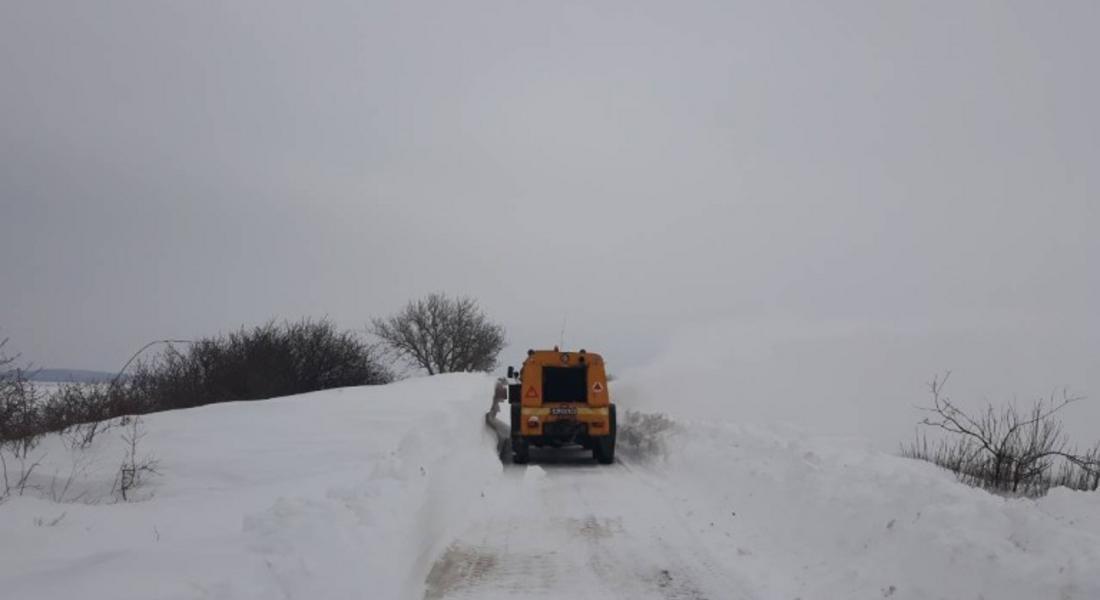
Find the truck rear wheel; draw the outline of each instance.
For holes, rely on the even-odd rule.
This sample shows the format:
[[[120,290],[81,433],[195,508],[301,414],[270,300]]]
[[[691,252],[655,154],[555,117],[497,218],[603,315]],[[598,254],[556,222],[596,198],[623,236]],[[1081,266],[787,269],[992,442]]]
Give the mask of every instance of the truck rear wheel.
[[[512,437],[513,461],[516,464],[526,464],[529,460],[529,443],[525,438],[521,437]]]
[[[600,464],[612,464],[614,461],[615,443],[617,432],[617,421],[615,405],[609,405],[609,435],[603,436],[599,436],[592,438],[592,445],[593,455]]]
[[[610,464],[614,462],[614,443],[611,436],[602,436],[595,438],[593,446],[593,455],[600,464]]]
[[[529,458],[529,442],[521,434],[521,421],[522,417],[520,404],[516,403],[511,405],[511,442],[513,453],[513,462],[517,464],[524,464],[528,462]]]

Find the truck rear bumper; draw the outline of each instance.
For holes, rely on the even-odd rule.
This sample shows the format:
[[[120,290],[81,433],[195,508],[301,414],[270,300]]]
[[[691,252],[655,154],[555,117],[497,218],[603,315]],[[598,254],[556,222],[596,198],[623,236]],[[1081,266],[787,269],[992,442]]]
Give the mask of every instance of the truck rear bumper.
[[[608,407],[597,407],[556,405],[537,407],[522,407],[519,412],[519,427],[512,430],[525,437],[541,437],[550,440],[568,440],[578,439],[582,436],[593,437],[611,435]]]

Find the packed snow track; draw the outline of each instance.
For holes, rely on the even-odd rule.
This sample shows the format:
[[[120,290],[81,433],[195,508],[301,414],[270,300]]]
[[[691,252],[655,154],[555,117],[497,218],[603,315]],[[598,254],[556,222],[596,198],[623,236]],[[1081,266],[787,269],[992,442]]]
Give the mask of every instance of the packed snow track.
[[[691,532],[691,528],[665,500],[659,487],[621,461],[611,466],[596,466],[587,451],[535,452],[532,457],[538,464],[507,467],[499,483],[486,492],[495,499],[485,503],[432,567],[427,579],[426,600],[460,599],[569,598],[692,600],[747,598],[736,579],[723,572]]]

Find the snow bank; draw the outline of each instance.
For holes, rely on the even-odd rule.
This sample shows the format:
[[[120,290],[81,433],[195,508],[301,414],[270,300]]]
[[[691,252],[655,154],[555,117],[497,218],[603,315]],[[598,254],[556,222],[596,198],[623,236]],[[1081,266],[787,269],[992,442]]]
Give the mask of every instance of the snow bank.
[[[996,399],[1027,391],[1027,355],[1011,356],[1011,331],[945,330],[925,326],[909,328],[850,322],[808,326],[799,323],[729,321],[682,332],[652,365],[622,372],[611,390],[624,415],[620,451],[624,461],[661,491],[725,568],[739,573],[760,598],[985,598],[1031,600],[1039,598],[1100,599],[1100,494],[1057,489],[1042,499],[1006,499],[958,483],[952,475],[932,465],[892,455],[899,443],[912,439],[913,423],[921,417],[912,407],[925,403],[925,380],[946,368],[965,369],[953,379],[953,398]],[[990,366],[993,356],[1014,367],[1009,374]],[[982,389],[974,381],[983,377],[1002,388]],[[1087,418],[1075,423],[1067,422],[1079,438]],[[1066,373],[1042,373],[1056,383]],[[1079,364],[1076,373],[1091,372]]]
[[[6,598],[69,599],[76,597],[113,599],[186,598],[417,598],[431,562],[470,503],[478,501],[484,482],[499,476],[502,467],[495,453],[495,436],[484,427],[483,416],[493,393],[493,380],[482,375],[454,375],[404,381],[390,386],[343,389],[265,401],[224,404],[146,416],[141,451],[156,456],[161,474],[141,490],[147,500],[117,504],[109,493],[124,452],[118,429],[101,436],[82,459],[68,498],[84,494],[78,502],[58,503],[32,495],[10,498],[0,508],[0,595]],[[43,460],[34,483],[43,493],[64,483],[73,468],[72,455],[54,435],[34,453]]]
[[[1100,599],[1100,493],[1073,492],[1060,487],[1041,500],[1003,498],[960,484],[950,474],[930,464],[869,450],[862,444],[802,436],[790,428],[675,421],[634,417],[625,426],[641,426],[657,438],[658,453],[628,445],[625,460],[668,497],[713,556],[723,557],[724,566],[744,578],[760,598],[996,598],[1000,600],[1048,598]]]

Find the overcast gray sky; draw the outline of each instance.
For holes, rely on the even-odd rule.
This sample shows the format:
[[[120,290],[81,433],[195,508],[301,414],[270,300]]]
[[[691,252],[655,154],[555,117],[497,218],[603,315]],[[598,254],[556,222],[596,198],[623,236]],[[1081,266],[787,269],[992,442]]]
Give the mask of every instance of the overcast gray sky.
[[[155,2],[2,1],[0,17],[0,327],[15,349],[39,365],[113,370],[150,338],[200,336],[276,317],[325,316],[353,328],[431,290],[474,295],[509,332],[508,360],[530,347],[554,345],[567,315],[566,343],[601,349],[620,369],[642,364],[662,353],[679,331],[734,321],[744,336],[729,342],[750,352],[791,337],[846,336],[852,360],[883,356],[880,335],[900,335],[921,347],[920,380],[930,366],[1012,372],[1035,368],[1020,393],[1068,384],[1100,398],[1100,296],[1100,117],[1100,2],[710,2]],[[813,364],[836,364],[845,357],[821,343]],[[955,353],[965,332],[981,332],[973,354]],[[890,372],[910,372],[901,353]]]

